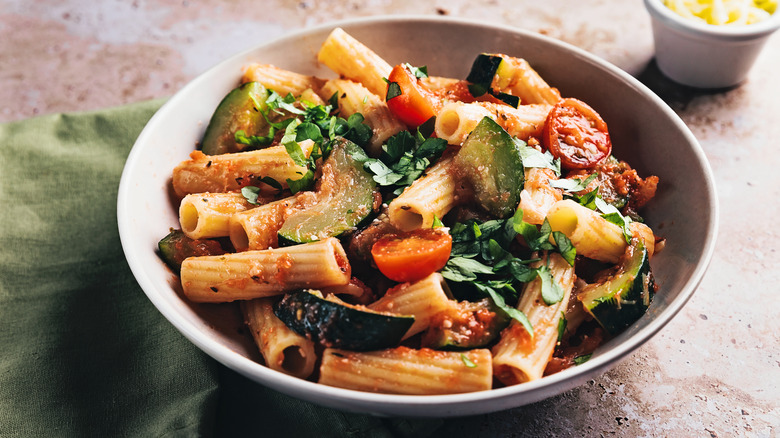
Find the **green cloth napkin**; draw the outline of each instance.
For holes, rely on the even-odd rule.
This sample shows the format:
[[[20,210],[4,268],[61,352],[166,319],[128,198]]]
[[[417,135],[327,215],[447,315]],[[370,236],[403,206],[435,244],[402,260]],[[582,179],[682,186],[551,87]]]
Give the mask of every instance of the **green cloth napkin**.
[[[52,115],[0,125],[0,436],[102,436],[237,436],[396,436],[421,437],[435,434],[476,435],[477,419],[428,420],[374,417],[341,412],[298,400],[265,388],[227,369],[194,347],[156,310],[135,281],[122,253],[116,222],[116,197],[122,168],[136,137],[163,101],[155,100],[96,112]]]

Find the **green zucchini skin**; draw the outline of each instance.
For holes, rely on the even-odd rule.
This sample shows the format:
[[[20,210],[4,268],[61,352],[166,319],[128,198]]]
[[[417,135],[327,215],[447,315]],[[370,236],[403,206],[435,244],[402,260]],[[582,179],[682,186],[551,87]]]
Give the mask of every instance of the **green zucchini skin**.
[[[303,290],[287,294],[274,308],[274,314],[292,330],[326,347],[341,348],[353,351],[368,351],[396,347],[414,322],[414,316],[391,315],[372,311],[364,307],[359,308],[341,303],[324,299],[319,291],[309,290]]]
[[[641,239],[635,238],[629,248],[629,252],[618,267],[616,272],[603,281],[586,286],[578,295],[584,307],[606,331],[612,335],[619,333],[638,320],[646,311],[653,297],[655,286],[649,262],[649,254]]]
[[[453,306],[450,311],[444,312],[436,317],[439,322],[447,321],[447,324],[432,324],[423,335],[421,341],[422,345],[429,348],[451,350],[458,350],[478,348],[484,348],[492,344],[499,336],[501,331],[508,326],[510,319],[504,312],[497,309],[490,299],[486,298],[476,302],[462,301]]]
[[[163,238],[158,243],[158,247],[160,258],[178,275],[180,272],[182,262],[185,258],[193,256],[214,255],[225,254],[224,250],[218,242],[213,240],[197,240],[187,237],[182,230],[171,230],[170,233]]]
[[[500,218],[506,218],[513,214],[519,202],[524,183],[524,170],[519,147],[508,133],[492,119],[485,117],[477,125],[464,142],[454,161],[455,165],[471,184],[474,189],[476,201],[490,213]]]
[[[361,148],[347,139],[340,139],[333,148],[330,154],[323,164],[323,174],[317,191],[318,201],[314,206],[291,215],[287,218],[278,232],[278,238],[280,245],[300,244],[340,235],[355,228],[370,216],[373,211],[376,189],[376,183],[368,172],[364,170],[362,163],[353,158],[352,152]]]
[[[211,155],[239,152],[248,149],[248,145],[240,144],[235,141],[235,133],[240,130],[244,131],[247,136],[258,135],[262,129],[267,127],[267,121],[261,112],[267,111],[266,100],[268,96],[268,92],[264,86],[257,82],[248,82],[234,89],[224,97],[212,116],[201,143],[201,149],[204,154]]]

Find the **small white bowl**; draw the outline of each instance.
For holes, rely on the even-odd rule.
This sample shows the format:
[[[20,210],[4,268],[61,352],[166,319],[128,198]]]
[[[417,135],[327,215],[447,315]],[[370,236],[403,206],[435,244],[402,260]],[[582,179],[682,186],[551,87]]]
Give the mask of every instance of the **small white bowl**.
[[[770,18],[753,24],[745,25],[710,25],[682,17],[664,5],[662,0],[643,0],[652,20],[656,57],[659,69],[669,78],[681,84],[699,88],[723,88],[735,86],[743,82],[768,38],[780,27],[780,11],[776,11]]]

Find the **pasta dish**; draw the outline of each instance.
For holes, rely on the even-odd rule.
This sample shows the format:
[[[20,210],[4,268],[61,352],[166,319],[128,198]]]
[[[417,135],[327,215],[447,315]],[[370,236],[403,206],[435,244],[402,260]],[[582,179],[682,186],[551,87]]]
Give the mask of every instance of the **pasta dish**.
[[[477,55],[466,78],[438,77],[425,66],[393,65],[338,27],[324,40],[316,59],[335,73],[336,79],[315,77],[260,63],[245,66],[240,83],[219,103],[197,148],[172,171],[172,189],[178,199],[179,226],[159,241],[159,255],[180,278],[182,295],[196,303],[238,303],[247,327],[267,367],[302,379],[359,391],[420,395],[474,392],[531,381],[587,361],[601,343],[635,323],[646,311],[656,290],[649,261],[664,244],[642,220],[641,210],[655,195],[658,177],[641,175],[614,154],[607,124],[593,107],[578,99],[564,96],[523,58],[488,52]]]

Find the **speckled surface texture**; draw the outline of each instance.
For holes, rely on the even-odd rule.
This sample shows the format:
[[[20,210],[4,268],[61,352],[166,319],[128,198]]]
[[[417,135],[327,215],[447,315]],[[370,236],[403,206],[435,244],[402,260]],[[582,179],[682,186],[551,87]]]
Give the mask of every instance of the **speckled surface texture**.
[[[778,229],[771,220],[780,216],[780,80],[780,33],[771,38],[745,84],[731,90],[708,92],[680,87],[663,78],[654,66],[650,20],[640,0],[536,1],[354,1],[209,0],[89,1],[65,0],[1,0],[0,9],[0,123],[49,113],[95,109],[170,95],[208,67],[237,52],[299,28],[334,20],[379,14],[438,14],[493,21],[537,32],[577,45],[623,68],[652,88],[680,115],[700,141],[714,171],[721,208],[720,233],[712,263],[697,292],[677,317],[646,345],[606,374],[558,397],[528,406],[484,416],[479,436],[573,436],[774,437],[780,435],[780,306],[780,264],[777,260]]]

